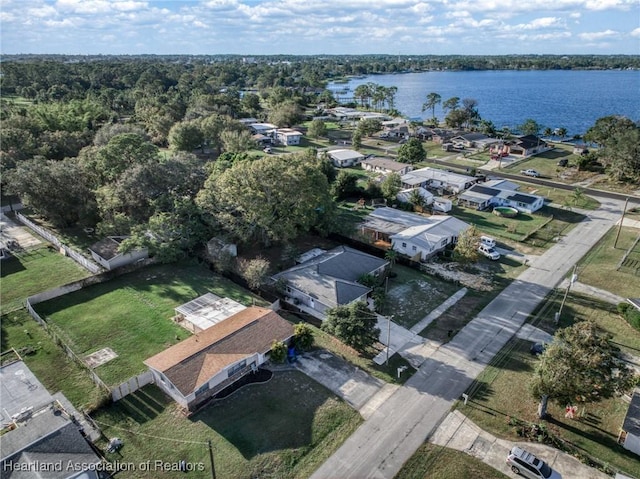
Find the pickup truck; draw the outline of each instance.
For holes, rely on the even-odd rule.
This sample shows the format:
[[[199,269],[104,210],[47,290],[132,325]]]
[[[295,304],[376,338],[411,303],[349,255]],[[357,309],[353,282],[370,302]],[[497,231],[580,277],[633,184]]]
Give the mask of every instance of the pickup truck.
[[[540,175],[536,170],[532,169],[527,169],[525,170],[521,170],[520,173],[526,176],[535,177],[539,177]]]

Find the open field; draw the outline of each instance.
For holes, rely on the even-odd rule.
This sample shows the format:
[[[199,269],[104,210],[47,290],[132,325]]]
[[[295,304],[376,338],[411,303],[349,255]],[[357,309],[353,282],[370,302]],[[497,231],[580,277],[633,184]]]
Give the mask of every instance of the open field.
[[[1,301],[0,310],[3,314],[23,307],[25,299],[29,296],[44,291],[87,277],[91,274],[71,259],[60,254],[55,248],[44,244],[38,247],[22,251],[9,258],[2,261],[0,277],[0,293]]]
[[[95,369],[96,373],[111,387],[145,370],[143,360],[188,337],[190,333],[173,322],[174,308],[207,292],[212,292],[222,297],[229,297],[246,305],[256,304],[263,305],[263,301],[230,281],[215,274],[195,262],[186,262],[181,264],[159,265],[148,267],[52,300],[36,305],[36,309],[54,328],[80,357],[109,346],[118,354],[117,358]]]
[[[113,459],[138,464],[150,460],[176,463],[181,460],[201,466],[202,471],[189,472],[188,476],[195,478],[211,478],[211,470],[207,440],[212,442],[217,477],[226,478],[274,477],[283,478],[307,477],[344,442],[362,421],[358,413],[323,387],[297,371],[275,372],[270,382],[246,386],[228,397],[210,404],[189,418],[177,412],[176,406],[156,386],[148,386],[118,402],[92,414],[107,437],[121,437],[125,445]],[[184,472],[154,470],[147,472],[138,470],[126,471],[126,478],[165,479],[184,477]]]
[[[630,268],[624,267],[617,269],[625,254],[638,238],[640,234],[640,229],[625,227],[621,228],[617,243],[616,238],[618,231],[618,227],[613,227],[601,240],[581,261],[578,266],[578,280],[583,283],[603,289],[624,297],[640,297],[640,277]],[[640,252],[630,257],[640,260]],[[636,244],[635,249],[640,251],[640,242]]]
[[[25,309],[21,309],[2,316],[0,320],[1,326],[1,348],[3,352],[11,348],[21,351],[25,348],[32,349],[32,353],[22,353],[23,360],[47,389],[52,393],[60,391],[79,409],[91,410],[96,407],[106,392],[96,386],[84,369],[68,358],[62,350],[36,321],[32,319]]]
[[[508,477],[490,466],[468,454],[429,443],[424,443],[404,465],[395,477],[395,479],[471,479],[507,479]]]

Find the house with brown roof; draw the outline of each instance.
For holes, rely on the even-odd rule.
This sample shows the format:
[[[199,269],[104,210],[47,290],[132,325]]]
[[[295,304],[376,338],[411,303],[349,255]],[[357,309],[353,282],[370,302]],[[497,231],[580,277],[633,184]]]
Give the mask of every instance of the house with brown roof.
[[[136,249],[126,253],[119,252],[120,244],[128,237],[124,236],[109,236],[94,244],[89,248],[92,258],[107,270],[111,270],[121,266],[134,263],[139,260],[148,259],[148,251],[146,248]]]
[[[144,364],[151,370],[156,384],[179,404],[186,409],[193,410],[204,401],[216,395],[247,374],[255,370],[269,359],[273,341],[289,342],[294,332],[292,325],[272,310],[259,307],[249,307],[145,360]]]

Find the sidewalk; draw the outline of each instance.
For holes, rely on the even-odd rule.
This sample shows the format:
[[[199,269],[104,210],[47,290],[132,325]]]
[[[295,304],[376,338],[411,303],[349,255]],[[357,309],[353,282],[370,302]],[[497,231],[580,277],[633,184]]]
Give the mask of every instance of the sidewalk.
[[[512,446],[518,445],[531,452],[545,461],[555,470],[561,474],[563,479],[610,479],[610,476],[584,464],[572,456],[547,445],[529,442],[520,442],[516,443],[500,439],[484,431],[460,412],[456,410],[448,414],[429,440],[434,444],[462,451],[481,460],[487,464],[510,477],[519,477],[514,474],[507,465],[505,460]]]

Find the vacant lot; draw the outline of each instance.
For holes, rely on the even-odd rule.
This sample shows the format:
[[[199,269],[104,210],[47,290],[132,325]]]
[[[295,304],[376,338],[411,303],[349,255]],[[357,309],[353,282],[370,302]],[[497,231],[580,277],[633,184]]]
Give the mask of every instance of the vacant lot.
[[[275,373],[269,382],[244,387],[228,397],[211,404],[190,418],[185,418],[157,387],[149,386],[104,409],[97,411],[93,416],[103,428],[106,437],[121,437],[125,443],[116,459],[121,462],[139,463],[149,461],[176,462],[182,460],[203,466],[204,471],[189,472],[188,477],[199,478],[211,478],[211,470],[207,440],[212,442],[217,478],[236,478],[276,477],[281,478],[307,477],[344,442],[362,421],[360,415],[325,388],[297,371]],[[137,470],[126,472],[126,478],[154,478],[164,479],[183,477],[185,473],[155,470],[148,472]]]
[[[0,309],[2,314],[15,310],[23,306],[26,298],[31,295],[87,277],[91,274],[71,259],[60,254],[55,248],[44,245],[36,248],[22,251],[10,258],[3,260],[1,269],[0,294],[2,299]]]
[[[207,292],[212,292],[222,297],[229,297],[246,305],[265,304],[262,300],[226,279],[214,274],[204,267],[194,262],[152,266],[76,292],[37,305],[36,309],[54,328],[80,357],[109,346],[117,354],[117,358],[95,369],[96,373],[110,386],[114,386],[144,370],[143,360],[188,337],[190,333],[173,322],[174,308]]]

